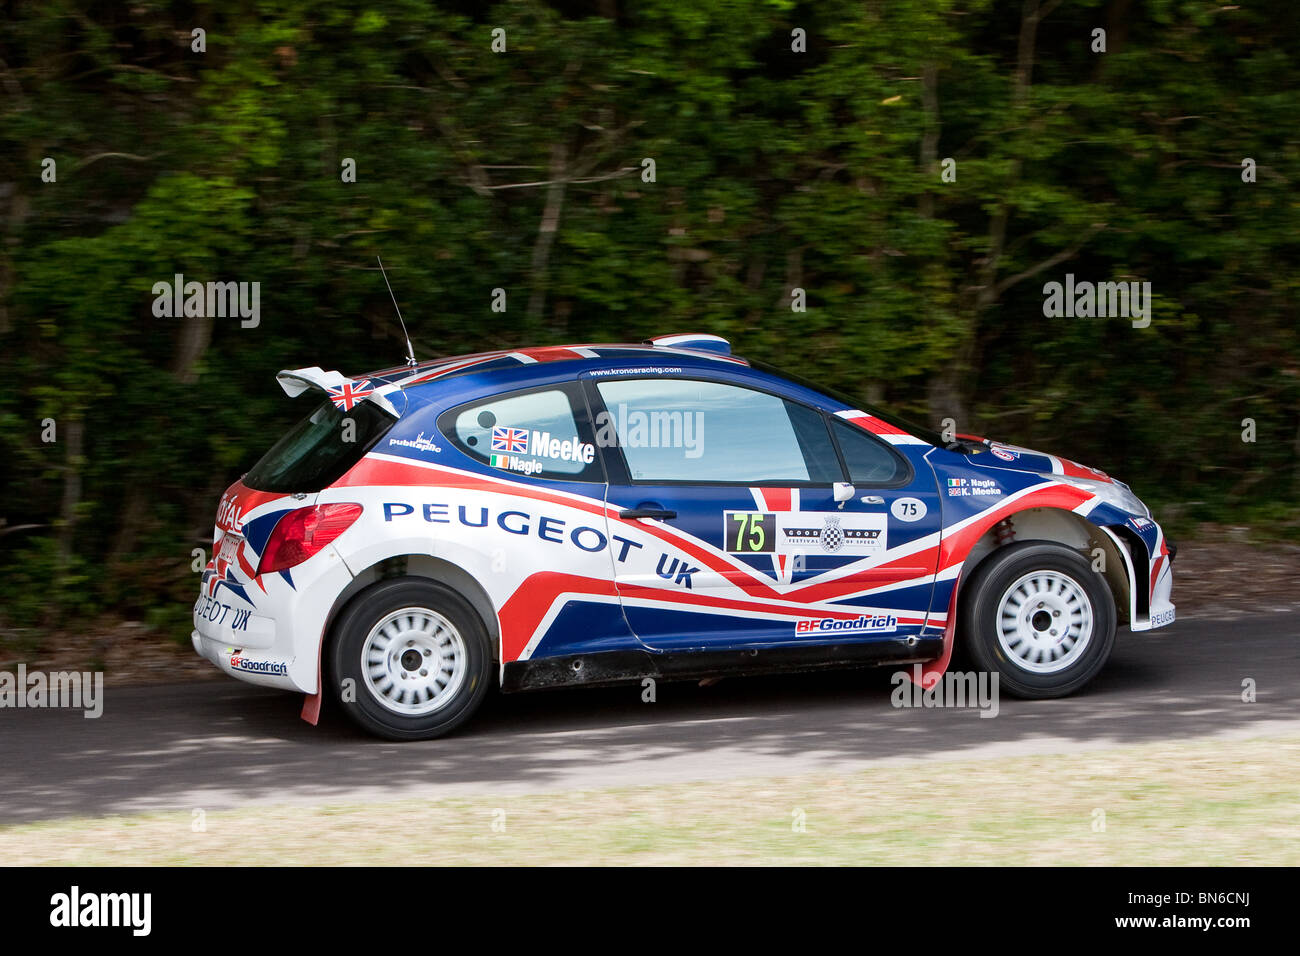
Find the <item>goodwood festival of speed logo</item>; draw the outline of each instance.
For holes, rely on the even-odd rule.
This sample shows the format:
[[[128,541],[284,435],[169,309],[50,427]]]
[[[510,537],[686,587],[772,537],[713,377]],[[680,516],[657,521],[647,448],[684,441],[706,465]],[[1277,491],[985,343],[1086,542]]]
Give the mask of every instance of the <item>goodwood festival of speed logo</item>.
[[[878,539],[880,533],[879,529],[853,528],[841,528],[839,516],[825,516],[823,528],[786,528],[785,532],[788,542],[792,544],[818,544],[825,553],[837,553],[845,544],[870,545]]]
[[[843,543],[844,533],[839,526],[839,518],[828,516],[825,520],[825,524],[821,534],[821,545],[829,553],[833,553],[839,550]]]

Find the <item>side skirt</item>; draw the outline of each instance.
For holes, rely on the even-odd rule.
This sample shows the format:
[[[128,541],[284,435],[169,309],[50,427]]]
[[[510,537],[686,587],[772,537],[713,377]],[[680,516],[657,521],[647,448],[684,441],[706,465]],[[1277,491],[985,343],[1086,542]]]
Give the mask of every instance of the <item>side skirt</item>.
[[[619,650],[509,662],[504,667],[502,692],[516,692],[566,686],[606,685],[637,681],[647,677],[669,680],[800,672],[847,667],[867,667],[928,662],[943,654],[943,637],[873,641],[868,643],[744,648],[740,649],[657,652],[638,650]]]

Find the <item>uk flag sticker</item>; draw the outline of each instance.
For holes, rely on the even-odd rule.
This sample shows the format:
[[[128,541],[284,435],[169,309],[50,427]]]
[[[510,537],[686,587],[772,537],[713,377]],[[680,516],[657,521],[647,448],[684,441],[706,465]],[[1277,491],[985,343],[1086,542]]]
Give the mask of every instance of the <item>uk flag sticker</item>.
[[[328,393],[334,405],[343,411],[349,411],[365,398],[373,394],[374,389],[368,381],[350,381],[341,385],[328,388]]]
[[[491,444],[491,450],[519,454],[528,454],[528,434],[527,429],[497,426],[492,429]]]

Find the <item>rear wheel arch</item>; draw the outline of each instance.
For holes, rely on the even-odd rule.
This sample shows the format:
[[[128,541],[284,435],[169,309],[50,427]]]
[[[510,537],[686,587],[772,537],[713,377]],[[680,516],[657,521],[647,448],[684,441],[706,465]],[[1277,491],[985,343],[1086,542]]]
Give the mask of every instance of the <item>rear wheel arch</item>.
[[[326,687],[350,719],[371,733],[394,741],[427,740],[452,732],[472,717],[482,702],[495,675],[491,641],[480,615],[463,595],[445,584],[415,573],[383,577],[361,590],[344,606],[333,623],[322,656],[323,694]]]
[[[488,634],[493,651],[493,664],[499,664],[500,650],[500,637],[499,624],[495,609],[486,591],[473,575],[457,564],[427,554],[400,554],[378,561],[359,572],[335,600],[327,617],[318,652],[323,657],[327,641],[331,638],[335,624],[344,610],[364,593],[383,581],[401,577],[414,577],[427,579],[451,589],[467,602],[477,614]]]

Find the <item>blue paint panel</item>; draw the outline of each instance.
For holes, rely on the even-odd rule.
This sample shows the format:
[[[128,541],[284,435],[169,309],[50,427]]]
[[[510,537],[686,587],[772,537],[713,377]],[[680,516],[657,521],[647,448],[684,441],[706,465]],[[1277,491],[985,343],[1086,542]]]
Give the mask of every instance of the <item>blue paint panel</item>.
[[[532,659],[613,650],[643,650],[644,646],[629,630],[620,605],[615,602],[588,602],[573,600],[564,605],[531,655]]]

